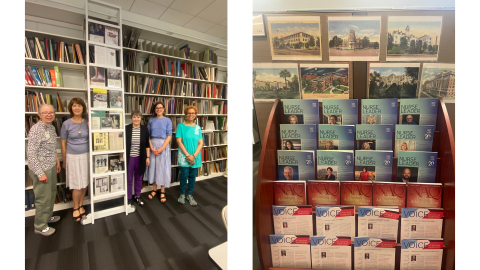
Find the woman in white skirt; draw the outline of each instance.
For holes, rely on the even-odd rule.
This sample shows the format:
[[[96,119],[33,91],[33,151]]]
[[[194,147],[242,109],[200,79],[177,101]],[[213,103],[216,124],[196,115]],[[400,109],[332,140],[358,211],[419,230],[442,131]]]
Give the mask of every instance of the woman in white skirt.
[[[66,186],[72,190],[72,196],[74,204],[73,213],[73,217],[75,221],[79,221],[86,216],[86,212],[83,206],[83,203],[89,181],[89,146],[88,119],[86,119],[87,111],[85,102],[80,98],[73,98],[68,105],[68,110],[70,114],[70,118],[63,123],[61,131],[61,148],[63,160],[63,166],[66,170]]]
[[[153,184],[153,191],[147,196],[150,200],[154,198],[157,192],[157,185],[161,186],[160,203],[166,203],[165,188],[170,188],[171,176],[171,159],[170,146],[169,144],[172,138],[172,124],[170,119],[165,116],[165,108],[163,102],[157,102],[154,106],[154,116],[156,117],[150,119],[147,126],[150,137],[150,148],[151,152],[150,157],[150,164],[148,168],[148,180],[150,184]]]

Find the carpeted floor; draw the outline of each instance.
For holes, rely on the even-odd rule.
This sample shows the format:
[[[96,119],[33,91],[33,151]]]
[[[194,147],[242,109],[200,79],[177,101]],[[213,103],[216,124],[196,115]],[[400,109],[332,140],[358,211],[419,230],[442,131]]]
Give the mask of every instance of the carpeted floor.
[[[120,214],[95,220],[95,224],[81,225],[72,219],[72,209],[54,212],[62,218],[59,222],[51,225],[57,230],[52,236],[46,237],[34,234],[33,224],[34,217],[25,217],[25,269],[85,269],[94,270],[123,269],[127,270],[146,269],[200,269],[204,270],[217,269],[215,265],[208,256],[209,249],[227,241],[227,233],[221,217],[221,211],[227,203],[227,180],[224,176],[197,182],[195,188],[194,197],[198,204],[195,208],[188,204],[182,205],[178,204],[179,186],[172,187],[166,190],[167,204],[161,204],[158,195],[151,202],[147,197],[147,192],[141,195],[146,204],[143,208],[136,205],[137,210],[130,215]],[[120,200],[101,203],[94,206],[96,210],[121,204]]]

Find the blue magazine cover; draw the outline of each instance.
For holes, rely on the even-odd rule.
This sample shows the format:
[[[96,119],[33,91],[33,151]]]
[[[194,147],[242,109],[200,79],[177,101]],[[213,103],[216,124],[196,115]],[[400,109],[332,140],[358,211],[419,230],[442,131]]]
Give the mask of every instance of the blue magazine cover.
[[[353,165],[354,161],[353,150],[337,151],[317,150],[317,180],[346,181],[352,181],[353,177]]]
[[[361,124],[372,124],[376,125],[383,124],[397,125],[398,103],[398,99],[361,99]]]
[[[356,126],[356,150],[392,150],[393,126],[391,125],[370,125],[360,124]]]
[[[426,151],[431,152],[432,148],[434,132],[434,125],[397,125],[395,132],[395,157],[398,157],[398,151]]]
[[[353,125],[358,124],[358,99],[326,99],[322,101],[323,119],[323,124],[342,125]]]
[[[435,179],[438,153],[434,152],[406,151],[398,151],[397,178],[397,182],[406,182],[431,183],[435,183]]]
[[[317,150],[317,144],[316,125],[296,124],[280,124],[281,150]]]
[[[370,181],[391,182],[392,175],[393,153],[392,151],[363,151],[359,150],[355,152],[355,181]]]
[[[315,155],[314,151],[305,151],[295,150],[291,151],[285,150],[277,150],[278,164],[278,180],[284,180],[288,181],[295,180],[311,180],[315,179]]]
[[[436,125],[437,114],[438,106],[438,99],[434,98],[426,99],[400,99],[399,124],[406,125]]]
[[[318,124],[318,150],[355,150],[355,125],[338,125]]]
[[[319,103],[317,99],[283,99],[284,117],[284,124],[319,124]]]

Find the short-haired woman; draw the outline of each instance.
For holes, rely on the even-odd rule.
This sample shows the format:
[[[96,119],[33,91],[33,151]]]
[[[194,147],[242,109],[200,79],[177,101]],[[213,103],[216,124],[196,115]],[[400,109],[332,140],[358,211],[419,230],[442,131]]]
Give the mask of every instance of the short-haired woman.
[[[291,115],[288,117],[289,123],[290,124],[298,124],[298,119],[296,115]]]
[[[151,200],[156,196],[157,190],[157,185],[161,186],[160,203],[166,203],[165,188],[170,188],[171,178],[171,152],[169,144],[172,138],[172,123],[170,119],[165,116],[166,108],[162,102],[156,102],[153,107],[154,111],[154,117],[150,119],[147,126],[150,138],[150,147],[152,156],[150,156],[150,164],[148,168],[148,180],[150,184],[153,184],[153,191],[147,196]]]
[[[66,186],[72,190],[72,196],[74,204],[73,211],[73,217],[75,221],[80,221],[86,214],[83,204],[84,199],[89,182],[89,145],[88,120],[86,119],[87,109],[85,102],[80,98],[72,98],[68,105],[68,110],[70,114],[70,118],[63,123],[61,131],[61,148],[63,159],[63,166],[66,170]]]
[[[408,146],[406,142],[404,142],[401,144],[401,148],[400,151],[408,151]]]
[[[202,166],[202,162],[200,152],[203,146],[203,138],[200,126],[196,125],[193,121],[198,113],[198,109],[194,106],[189,106],[184,109],[185,118],[184,122],[178,125],[176,135],[179,150],[178,153],[178,164],[180,167],[180,196],[178,200],[179,203],[184,204],[185,202],[185,191],[188,177],[188,194],[187,199],[192,206],[196,206],[197,204],[193,197],[193,193],[195,182],[198,172],[198,168]]]
[[[150,147],[149,138],[150,140],[148,129],[146,126],[140,124],[142,117],[140,110],[134,110],[131,114],[132,124],[126,125],[125,128],[126,137],[127,175],[127,197],[131,205],[133,199],[139,206],[144,206],[144,202],[140,198],[142,186],[143,175],[147,166],[150,164]],[[135,189],[135,196],[132,198],[132,184]],[[132,182],[134,178],[136,182]]]
[[[365,181],[372,180],[370,173],[371,172],[368,172],[366,167],[363,167],[362,170],[362,172],[360,172],[360,181]]]
[[[52,124],[55,117],[53,105],[45,104],[39,107],[39,114],[41,121],[38,121],[30,130],[28,136],[27,156],[29,172],[30,177],[33,181],[33,190],[35,197],[35,203],[36,209],[35,213],[34,230],[35,234],[40,234],[44,236],[48,236],[54,233],[55,229],[48,226],[48,223],[56,222],[60,220],[60,216],[52,216],[55,199],[57,191],[57,174],[61,169],[59,160],[56,153],[56,138],[55,129]]]
[[[370,115],[368,118],[368,123],[372,125],[373,124],[375,124],[376,120],[374,115]]]
[[[335,174],[334,176],[333,173],[333,168],[329,167],[327,169],[327,175],[325,175],[325,179],[323,180],[336,180]]]

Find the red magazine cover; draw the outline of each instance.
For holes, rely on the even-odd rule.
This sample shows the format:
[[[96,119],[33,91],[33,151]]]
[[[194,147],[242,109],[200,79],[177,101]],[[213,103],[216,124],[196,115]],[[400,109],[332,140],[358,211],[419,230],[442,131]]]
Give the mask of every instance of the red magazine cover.
[[[308,204],[314,207],[318,205],[340,205],[340,183],[337,181],[325,181],[309,180],[307,189],[308,191]]]
[[[426,208],[441,208],[442,196],[442,188],[443,190],[442,184],[430,183],[409,183],[407,187],[407,208],[419,208],[417,207]]]
[[[368,181],[341,181],[340,184],[341,195],[340,196],[341,201],[341,205],[355,205],[355,211],[358,211],[358,206],[372,206],[372,183]]]
[[[388,182],[373,182],[373,206],[398,206],[400,209],[405,207],[406,195],[406,183]]]
[[[272,184],[274,184],[274,205],[306,205],[306,181],[276,181]]]

